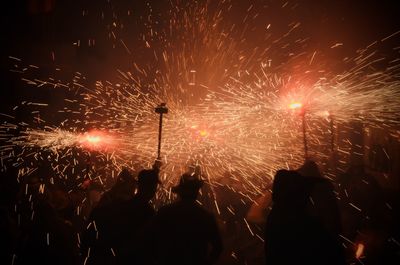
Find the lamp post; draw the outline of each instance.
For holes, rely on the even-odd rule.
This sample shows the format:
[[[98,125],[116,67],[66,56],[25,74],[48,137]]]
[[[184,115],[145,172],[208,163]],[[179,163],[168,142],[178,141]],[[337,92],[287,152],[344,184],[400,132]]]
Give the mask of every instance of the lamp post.
[[[159,124],[158,142],[158,147],[157,160],[161,161],[161,148],[162,132],[163,118],[163,114],[167,114],[168,113],[168,109],[166,105],[166,103],[161,103],[155,108],[155,112],[159,114],[160,115]]]

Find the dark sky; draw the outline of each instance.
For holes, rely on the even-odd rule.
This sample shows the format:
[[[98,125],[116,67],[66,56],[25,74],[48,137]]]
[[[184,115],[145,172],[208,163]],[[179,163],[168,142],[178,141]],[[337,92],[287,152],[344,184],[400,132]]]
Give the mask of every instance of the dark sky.
[[[113,11],[121,21],[126,18],[127,30],[120,33],[133,48],[138,43],[139,33],[144,30],[141,25],[132,21],[149,13],[148,1],[155,14],[165,12],[169,1],[163,0],[141,1],[109,0],[24,0],[22,1],[8,1],[7,5],[3,3],[1,20],[2,30],[1,71],[4,86],[1,93],[1,112],[5,112],[18,102],[25,98],[46,101],[50,99],[56,102],[64,97],[64,92],[55,92],[44,89],[32,92],[32,88],[21,85],[18,75],[8,72],[13,65],[8,56],[15,56],[30,64],[39,65],[38,77],[51,75],[56,67],[61,67],[67,76],[75,71],[83,72],[90,79],[111,78],[116,68],[129,69],[130,65],[123,48],[113,49],[112,44],[107,38],[106,26],[113,18]],[[400,30],[399,9],[394,1],[386,0],[376,1],[354,0],[306,0],[290,1],[287,6],[298,6],[294,9],[287,11],[281,7],[287,1],[233,1],[233,6],[225,23],[242,24],[236,19],[244,17],[250,5],[261,14],[254,27],[264,27],[269,23],[276,27],[271,29],[281,31],[280,26],[286,25],[291,21],[301,21],[301,34],[310,38],[311,49],[331,52],[330,47],[337,42],[344,43],[340,56],[352,55],[358,49]],[[84,41],[90,38],[96,38],[96,50],[89,49],[83,44],[79,50],[72,44],[78,40]],[[400,45],[400,33],[384,49],[390,55],[392,48]],[[133,11],[131,25],[125,13],[128,9]],[[258,46],[262,44],[254,33],[254,46]],[[137,60],[147,60],[140,57],[141,49],[136,49]],[[104,11],[106,19],[100,21],[99,14]],[[86,10],[90,14],[82,18],[82,10]],[[253,40],[249,38],[249,46]]]
[[[10,1],[2,9],[2,56],[13,55],[26,58],[40,57],[37,46],[46,47],[44,53],[64,45],[71,46],[72,42],[94,36],[100,36],[105,30],[105,26],[111,18],[113,12],[123,19],[127,10],[132,10],[135,16],[148,15],[147,1],[152,6],[154,13],[163,12],[168,6],[169,1],[163,0],[141,1],[109,0],[23,0],[21,1]],[[244,16],[248,7],[252,4],[260,10],[260,16],[264,23],[269,22],[273,24],[286,23],[291,20],[301,22],[305,35],[309,35],[314,43],[322,48],[335,41],[343,41],[348,49],[356,49],[400,30],[399,9],[395,1],[386,0],[380,1],[356,0],[306,0],[290,1],[288,6],[298,5],[293,11],[285,12],[285,9],[280,8],[286,1],[259,0],[245,1],[233,1],[232,16],[225,19],[230,23],[241,23],[236,19]],[[129,27],[129,35],[133,37],[136,33],[137,27]],[[103,23],[96,14],[104,11],[106,18]],[[82,17],[82,10],[86,10],[90,13],[84,20]],[[98,39],[99,45],[106,40]],[[36,4],[40,8],[32,8]]]

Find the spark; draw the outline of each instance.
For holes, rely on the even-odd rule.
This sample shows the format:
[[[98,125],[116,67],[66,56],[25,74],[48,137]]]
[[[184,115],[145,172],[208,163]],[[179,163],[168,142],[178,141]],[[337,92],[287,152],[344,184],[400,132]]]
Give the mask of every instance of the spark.
[[[357,244],[356,252],[355,255],[356,259],[360,259],[362,256],[364,252],[364,249],[365,247],[363,243],[358,243],[360,244]]]

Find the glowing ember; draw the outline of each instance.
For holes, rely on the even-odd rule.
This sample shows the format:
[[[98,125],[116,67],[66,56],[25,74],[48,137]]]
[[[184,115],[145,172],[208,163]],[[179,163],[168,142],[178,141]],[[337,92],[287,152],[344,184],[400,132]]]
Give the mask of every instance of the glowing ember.
[[[360,258],[363,254],[365,246],[363,245],[365,244],[360,243],[358,245],[357,243],[357,247],[356,251],[355,256],[357,259],[361,259]]]

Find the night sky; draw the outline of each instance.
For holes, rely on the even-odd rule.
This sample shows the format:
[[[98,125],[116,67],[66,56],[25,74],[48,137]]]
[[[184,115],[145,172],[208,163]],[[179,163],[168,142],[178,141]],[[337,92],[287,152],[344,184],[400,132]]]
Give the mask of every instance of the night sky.
[[[66,74],[79,70],[93,80],[101,78],[114,79],[116,69],[128,70],[132,67],[124,49],[119,42],[114,49],[107,36],[107,27],[112,21],[112,12],[124,23],[125,28],[121,33],[125,41],[135,52],[131,55],[135,61],[143,62],[147,61],[145,48],[138,40],[138,35],[145,28],[138,18],[149,14],[149,4],[155,16],[167,12],[169,3],[165,0],[149,1],[96,1],[24,0],[26,1],[10,1],[3,5],[1,19],[2,31],[1,68],[3,82],[1,110],[6,111],[22,98],[36,96],[30,93],[31,89],[21,86],[16,75],[9,73],[10,61],[7,56],[14,56],[32,64],[40,65],[40,74],[46,76],[56,67],[61,67]],[[396,1],[380,1],[344,0],[332,1],[326,0],[316,1],[308,0],[287,2],[295,9],[281,8],[287,1],[257,1],[233,1],[232,9],[224,17],[224,21],[242,26],[240,22],[250,6],[261,14],[256,19],[247,25],[249,29],[253,29],[254,34],[249,33],[246,41],[249,46],[263,47],[263,40],[259,38],[259,30],[263,30],[267,24],[272,23],[271,31],[278,35],[285,30],[289,21],[301,22],[301,28],[293,38],[300,35],[309,38],[307,49],[325,52],[332,60],[354,54],[355,51],[398,31],[400,27],[398,16],[399,10]],[[90,49],[83,44],[78,48],[72,44],[79,40],[83,43],[90,38],[96,39],[96,49]],[[387,57],[392,53],[393,43],[398,44],[398,35],[379,51],[385,51]],[[50,95],[44,87],[39,94],[47,101],[57,95]],[[336,43],[344,43],[340,49],[329,49]],[[83,9],[87,11],[88,15],[82,16]],[[127,17],[127,10],[131,10],[131,16]],[[99,18],[103,11],[104,19]]]

